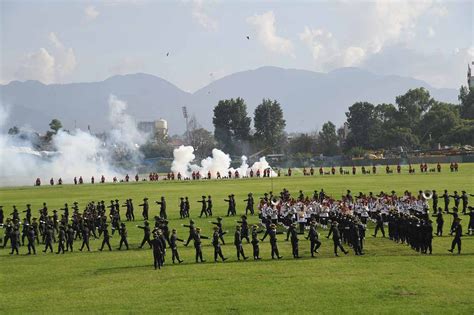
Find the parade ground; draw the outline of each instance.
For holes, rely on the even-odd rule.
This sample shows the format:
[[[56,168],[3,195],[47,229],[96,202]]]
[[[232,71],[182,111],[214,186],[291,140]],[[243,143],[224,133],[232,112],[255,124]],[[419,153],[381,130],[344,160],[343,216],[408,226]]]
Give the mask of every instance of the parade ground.
[[[179,313],[188,314],[295,313],[434,314],[474,314],[474,236],[462,236],[462,255],[448,253],[452,238],[449,234],[451,215],[445,215],[444,237],[433,236],[433,255],[422,255],[406,245],[398,244],[380,235],[373,237],[373,224],[369,224],[364,245],[365,256],[355,256],[350,248],[348,256],[334,257],[332,240],[325,238],[329,231],[318,227],[322,244],[316,258],[310,258],[309,242],[300,234],[299,241],[301,259],[292,259],[290,242],[285,242],[286,235],[278,235],[278,244],[283,260],[271,260],[268,238],[259,244],[262,260],[237,261],[233,238],[236,222],[244,212],[246,195],[251,191],[257,199],[270,190],[277,194],[285,187],[296,198],[300,189],[311,198],[314,190],[322,189],[338,200],[349,188],[355,197],[359,192],[376,194],[395,190],[400,196],[406,190],[416,194],[419,190],[437,190],[440,196],[445,188],[451,194],[456,190],[474,194],[474,164],[460,164],[459,172],[450,172],[448,165],[444,165],[441,173],[421,173],[409,174],[406,166],[401,173],[385,174],[384,167],[379,167],[377,174],[362,175],[359,168],[356,175],[325,175],[303,176],[300,170],[294,170],[292,177],[219,180],[141,182],[28,187],[0,188],[0,204],[4,206],[5,218],[9,215],[14,204],[21,212],[27,203],[32,204],[33,216],[38,216],[38,211],[46,201],[50,212],[77,200],[81,212],[88,202],[119,199],[121,204],[131,197],[135,206],[136,222],[126,222],[130,250],[117,250],[119,239],[118,232],[111,237],[112,251],[98,252],[102,239],[91,240],[91,252],[79,252],[80,240],[75,241],[75,252],[63,254],[43,253],[44,245],[37,245],[37,256],[27,256],[26,246],[20,247],[20,255],[9,255],[10,248],[0,249],[0,314],[25,313]],[[202,235],[212,237],[212,222],[218,216],[223,217],[226,245],[221,247],[228,261],[214,263],[211,240],[203,239],[204,263],[195,263],[192,243],[186,248],[181,242],[177,246],[184,263],[173,265],[169,252],[162,270],[154,270],[152,252],[147,246],[138,250],[144,231],[135,226],[143,224],[139,205],[145,196],[149,198],[151,226],[160,208],[154,203],[162,196],[166,196],[169,227],[177,229],[179,238],[188,239],[188,228],[182,227],[190,221],[179,218],[179,197],[188,196],[191,202],[190,216],[202,230]],[[214,218],[199,218],[200,206],[198,202],[202,195],[212,195],[214,202]],[[223,200],[230,194],[235,194],[238,216],[227,217],[227,203]],[[467,233],[468,216],[461,215],[463,232]],[[252,246],[244,241],[244,252],[251,257]],[[249,215],[249,223],[257,223],[259,218]],[[474,205],[474,197],[470,197],[470,205]],[[445,205],[440,197],[439,206]],[[436,218],[432,218],[434,228]]]

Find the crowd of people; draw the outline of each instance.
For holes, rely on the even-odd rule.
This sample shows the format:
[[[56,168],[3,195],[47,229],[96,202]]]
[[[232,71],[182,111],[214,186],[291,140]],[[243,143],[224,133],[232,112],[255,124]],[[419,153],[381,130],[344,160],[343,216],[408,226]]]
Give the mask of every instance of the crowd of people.
[[[294,170],[289,167],[286,171],[280,168],[276,169],[268,168],[254,171],[250,168],[247,174],[240,174],[238,170],[228,171],[224,175],[217,171],[215,175],[209,171],[204,175],[198,171],[194,171],[189,175],[178,172],[169,172],[161,176],[155,172],[149,173],[147,177],[140,178],[139,173],[134,176],[134,182],[145,181],[155,182],[154,181],[166,180],[170,181],[179,180],[224,179],[255,178],[261,178],[276,176],[293,176]],[[358,169],[355,165],[348,169],[341,166],[336,173],[336,167],[333,166],[329,168],[319,167],[318,171],[319,175],[336,175],[337,172],[341,175],[357,175]],[[419,166],[420,173],[437,172],[441,172],[442,168],[441,164],[437,163],[435,167],[429,168],[426,163],[421,163]],[[371,174],[377,174],[378,169],[375,164],[370,167],[360,166],[360,173],[364,175]],[[127,173],[124,178],[120,179],[116,176],[112,177],[112,183],[123,182],[127,183],[133,180]],[[304,167],[302,171],[304,176],[314,176],[316,173],[314,166],[309,168]],[[63,178],[56,179],[50,178],[49,183],[51,186],[63,184]],[[81,176],[73,178],[74,185],[81,185],[85,183],[85,179]],[[458,163],[452,162],[450,165],[450,172],[458,172],[459,168]],[[390,174],[394,173],[394,169],[389,165],[385,165],[385,173]],[[416,173],[416,168],[409,163],[408,173],[412,174]],[[399,164],[394,168],[399,175],[402,171],[402,166]],[[100,178],[100,183],[107,183],[106,177],[103,174]],[[35,186],[41,186],[41,179],[38,177],[35,181]],[[96,179],[93,175],[89,181],[90,185],[96,183]]]
[[[456,191],[452,196],[445,190],[443,195],[444,209],[438,206],[438,196],[435,190],[416,194],[406,191],[398,196],[395,191],[353,195],[349,189],[339,200],[327,195],[323,189],[308,196],[301,191],[294,196],[285,188],[278,194],[266,193],[255,201],[251,192],[244,201],[245,213],[240,216],[235,228],[233,242],[238,260],[248,258],[244,251],[243,241],[252,244],[252,257],[256,260],[261,259],[259,244],[269,236],[272,259],[281,259],[277,239],[278,234],[286,234],[286,240],[291,242],[293,258],[300,258],[299,239],[302,235],[309,241],[310,253],[313,258],[321,245],[319,231],[328,230],[327,238],[332,237],[335,257],[339,255],[339,251],[347,255],[350,247],[356,255],[364,255],[367,225],[371,220],[375,227],[373,238],[380,232],[386,238],[385,228],[388,228],[388,238],[398,243],[410,245],[412,249],[424,254],[432,254],[432,235],[443,236],[444,215],[450,215],[453,219],[449,231],[453,238],[451,251],[461,252],[462,227],[460,223],[462,215],[469,216],[468,235],[474,234],[474,208],[468,205],[469,195],[464,190],[460,196]],[[127,226],[124,221],[135,221],[134,206],[132,198],[121,204],[118,200],[111,200],[109,206],[103,201],[87,203],[81,212],[77,201],[71,207],[66,203],[63,208],[53,210],[51,214],[45,202],[39,212],[39,218],[34,217],[30,203],[26,205],[26,210],[20,211],[14,205],[12,212],[6,216],[0,205],[0,223],[4,230],[3,243],[4,249],[10,242],[11,254],[19,254],[20,246],[25,246],[30,254],[36,254],[36,246],[44,245],[43,252],[53,252],[53,244],[57,246],[57,254],[74,251],[76,240],[81,244],[79,251],[90,250],[90,238],[103,239],[99,251],[104,249],[113,250],[109,240],[116,232],[120,238],[118,249],[129,249]],[[169,227],[166,198],[162,196],[156,203],[160,208],[159,215],[154,217],[154,224],[150,225],[148,197],[140,205],[144,224],[135,226],[143,230],[143,238],[139,248],[147,244],[153,251],[155,268],[162,268],[167,248],[171,250],[173,263],[181,263],[177,242],[183,242],[186,247],[192,242],[195,249],[195,262],[203,262],[202,239],[210,239],[214,249],[214,261],[225,260],[222,250],[228,232],[224,230],[222,216],[209,223],[213,225],[213,236],[201,235],[201,230],[192,219],[182,226],[190,230],[186,241],[178,237],[177,230]],[[213,217],[211,196],[202,196],[201,203],[200,217]],[[181,197],[179,204],[180,219],[191,217],[189,197]],[[235,196],[231,194],[225,200],[228,204],[227,217],[238,216]],[[248,216],[258,215],[259,223],[251,225],[248,221]],[[436,234],[433,233],[432,217],[436,218]],[[121,207],[126,207],[125,218],[121,217]],[[432,213],[429,208],[428,199],[433,199]],[[454,199],[455,207],[449,208],[450,199]]]

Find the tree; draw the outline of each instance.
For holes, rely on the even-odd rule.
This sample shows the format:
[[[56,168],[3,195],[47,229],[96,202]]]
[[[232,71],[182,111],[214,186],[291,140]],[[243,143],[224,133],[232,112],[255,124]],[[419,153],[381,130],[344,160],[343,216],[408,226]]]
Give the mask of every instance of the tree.
[[[305,153],[309,153],[313,154],[315,153],[316,143],[316,139],[312,137],[307,134],[301,134],[289,140],[288,147],[288,152],[291,154]]]
[[[398,107],[397,120],[398,126],[406,128],[410,128],[411,130],[416,131],[417,126],[418,126],[423,114],[427,112],[434,103],[434,101],[427,90],[423,88],[418,88],[414,89],[411,89],[403,95],[396,97],[396,103]]]
[[[462,86],[458,98],[461,103],[460,110],[461,118],[466,119],[474,119],[474,89],[470,89],[464,86]]]
[[[15,135],[19,134],[20,130],[17,126],[12,126],[14,127],[9,128],[8,133],[10,135]]]
[[[279,103],[275,100],[271,101],[270,99],[263,99],[262,103],[255,109],[254,115],[255,137],[257,142],[262,145],[271,147],[273,151],[277,146],[282,145],[285,141],[285,134],[284,132],[286,123],[283,117],[283,112]]]
[[[336,133],[336,128],[334,124],[330,121],[329,121],[323,125],[322,129],[319,133],[319,137],[318,141],[321,148],[321,150],[324,155],[331,156],[338,154],[339,150],[338,143],[338,137]]]
[[[450,133],[455,127],[461,123],[457,106],[451,104],[436,102],[423,117],[418,128],[421,132],[420,143],[427,143],[430,145],[437,143],[446,141],[447,139],[445,135]]]
[[[215,128],[214,133],[215,138],[224,151],[231,154],[235,154],[240,153],[242,142],[248,141],[250,138],[250,130],[251,118],[247,117],[247,108],[245,102],[241,97],[236,99],[220,100],[214,110],[213,124]]]
[[[375,116],[375,107],[373,104],[366,102],[358,102],[349,107],[349,112],[346,112],[347,121],[350,132],[346,140],[346,147],[349,149],[353,147],[359,146],[365,149],[372,148],[374,147],[373,143],[373,139],[372,130],[376,127],[377,123]]]
[[[54,119],[50,122],[49,126],[52,131],[53,129],[53,131],[56,135],[57,133],[61,128],[62,130],[62,125],[61,121],[57,119]]]
[[[214,137],[211,132],[207,130],[202,128],[198,128],[193,130],[189,132],[190,145],[195,149],[194,153],[199,157],[203,158],[211,154],[211,150],[215,148],[215,141]]]

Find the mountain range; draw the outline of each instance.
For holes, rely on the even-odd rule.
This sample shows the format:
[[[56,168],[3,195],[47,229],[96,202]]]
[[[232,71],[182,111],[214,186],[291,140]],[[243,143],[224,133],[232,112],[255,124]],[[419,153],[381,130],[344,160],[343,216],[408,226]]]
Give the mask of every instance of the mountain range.
[[[367,101],[375,104],[384,103],[394,103],[396,96],[403,94],[411,88],[425,87],[436,100],[457,103],[458,90],[446,88],[434,88],[425,82],[412,78],[393,75],[379,75],[356,68],[342,68],[326,73],[274,67],[262,67],[257,69],[235,73],[214,81],[206,86],[193,93],[186,92],[164,79],[151,75],[142,73],[113,76],[103,81],[86,83],[54,84],[45,85],[37,81],[13,81],[5,85],[0,85],[0,96],[1,104],[9,108],[9,119],[6,127],[26,125],[40,131],[45,131],[52,118],[59,118],[66,129],[78,128],[85,129],[89,126],[93,132],[102,132],[112,127],[108,119],[108,98],[111,93],[128,103],[127,113],[139,121],[150,121],[162,118],[167,120],[170,134],[181,133],[186,129],[182,113],[182,106],[187,106],[190,115],[195,115],[198,123],[205,128],[213,130],[212,121],[213,109],[220,99],[242,97],[246,102],[251,117],[254,109],[264,98],[277,99],[282,106],[288,132],[308,132],[320,129],[323,123],[330,120],[338,126],[345,122],[345,113],[350,105],[358,101]]]

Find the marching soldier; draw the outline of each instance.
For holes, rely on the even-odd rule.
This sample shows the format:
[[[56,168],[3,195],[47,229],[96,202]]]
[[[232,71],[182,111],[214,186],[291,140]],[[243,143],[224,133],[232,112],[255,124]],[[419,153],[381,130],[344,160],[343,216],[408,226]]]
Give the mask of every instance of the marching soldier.
[[[447,190],[444,190],[444,195],[443,193],[442,197],[444,201],[444,210],[446,213],[450,211],[449,210],[450,197]]]
[[[17,255],[19,254],[20,238],[20,234],[18,225],[15,225],[11,231],[10,234],[11,250],[10,255],[14,255],[13,254],[15,251]]]
[[[161,201],[156,201],[157,204],[160,205],[160,217],[163,219],[167,219],[166,206],[166,201],[164,196],[161,196]]]
[[[30,225],[28,231],[27,239],[28,241],[28,255],[31,255],[31,251],[33,251],[33,254],[36,255],[35,240],[35,232],[33,226]]]
[[[72,226],[72,225],[69,224],[67,229],[67,233],[66,250],[69,251],[73,252],[73,245],[76,233]]]
[[[385,237],[385,234],[383,222],[383,217],[381,213],[379,212],[377,212],[376,217],[376,225],[373,237],[376,237],[377,235],[378,230],[380,229],[381,233],[382,233],[382,237]]]
[[[144,236],[140,246],[138,247],[141,249],[145,243],[148,243],[151,249],[152,247],[152,243],[150,238],[151,234],[150,230],[149,223],[150,222],[146,221],[144,222],[144,226],[136,226],[139,228],[144,230]]]
[[[305,238],[310,240],[310,247],[311,257],[315,257],[314,254],[315,253],[319,253],[318,250],[321,245],[321,243],[318,238],[318,234],[316,228],[316,223],[315,221],[311,221],[309,232],[307,237]]]
[[[141,206],[142,208],[142,215],[144,220],[148,220],[148,213],[149,209],[148,198],[144,198],[143,201],[143,203],[138,206]]]
[[[334,249],[335,256],[337,257],[339,256],[337,250],[339,249],[338,248],[346,255],[348,254],[348,250],[347,252],[343,247],[341,243],[341,239],[340,234],[338,227],[338,223],[335,221],[333,221],[328,235],[326,238],[329,238],[331,235],[331,233],[333,237]]]
[[[172,261],[174,265],[176,259],[180,264],[181,262],[182,264],[183,260],[180,260],[179,254],[177,248],[177,241],[183,242],[185,241],[177,237],[177,233],[176,229],[173,229],[172,232],[169,243],[170,243],[170,247],[172,251]]]
[[[222,242],[222,245],[225,245],[225,242],[223,236],[224,235],[227,233],[223,231],[222,226],[222,219],[223,218],[219,217],[217,218],[217,222],[210,222],[213,224],[217,226],[219,230],[218,229],[219,235],[219,237]]]
[[[128,234],[125,223],[122,222],[120,225],[119,230],[120,239],[119,246],[118,250],[121,250],[123,243],[128,251],[129,247],[127,238]]]
[[[113,251],[112,250],[110,243],[110,237],[108,229],[108,224],[104,223],[102,227],[103,241],[100,249],[98,250],[101,251],[102,251],[105,245],[107,245],[109,249],[109,251]]]
[[[88,224],[84,224],[83,228],[82,229],[82,239],[83,241],[80,250],[81,251],[83,250],[84,246],[86,246],[88,251],[90,251],[89,241],[90,235],[90,231],[88,226],[86,225]]]
[[[53,241],[53,236],[54,232],[53,227],[51,224],[48,224],[45,233],[45,248],[42,252],[46,252],[49,247],[51,254],[53,251],[52,243]]]
[[[164,250],[162,241],[161,241],[159,236],[159,232],[154,235],[154,240],[150,241],[150,245],[152,245],[153,251],[154,263],[154,267],[156,271],[156,269],[160,269],[163,265],[163,250]]]
[[[242,244],[241,229],[240,225],[238,225],[237,224],[236,229],[234,236],[234,244],[236,247],[238,261],[239,260],[241,255],[243,259],[246,260],[249,258],[245,256]]]
[[[212,212],[213,203],[210,195],[208,195],[207,204],[207,209],[208,215],[212,217],[213,213]]]
[[[223,262],[228,259],[224,257],[222,251],[221,246],[219,242],[220,235],[219,234],[219,230],[218,226],[214,226],[213,229],[214,231],[212,240],[212,244],[214,248],[214,260],[216,263],[219,256],[222,260],[222,262]]]
[[[270,226],[270,228],[271,228],[269,233],[271,248],[271,255],[272,259],[275,259],[275,255],[278,259],[284,258],[283,257],[279,255],[279,251],[277,245],[277,234],[282,234],[282,232],[277,232],[276,229],[276,225],[272,223]]]
[[[434,189],[432,194],[433,210],[435,215],[438,209],[438,200],[439,198],[437,193]]]
[[[432,215],[434,217],[436,217],[437,229],[436,235],[439,237],[441,237],[443,233],[443,229],[444,221],[443,217],[442,210],[441,208],[438,208],[438,212]]]
[[[261,259],[259,255],[259,243],[260,241],[258,237],[258,234],[264,232],[260,230],[258,230],[258,226],[257,225],[253,225],[252,228],[252,241],[251,241],[253,249],[253,256],[254,260],[259,260]]]
[[[457,245],[458,253],[459,255],[461,252],[461,244],[462,230],[462,226],[460,222],[462,220],[459,217],[455,219],[454,233],[454,237],[452,242],[451,249],[447,250],[452,253],[453,253],[454,250]]]
[[[62,255],[63,253],[64,255],[65,251],[66,233],[65,228],[62,224],[59,228],[58,241],[58,249],[56,253],[57,254],[59,254],[62,250]]]
[[[189,225],[181,225],[184,227],[188,227],[189,229],[189,234],[188,239],[185,245],[183,246],[188,246],[188,245],[192,239],[193,240],[196,233],[196,231],[194,225],[194,221],[192,220],[191,219]]]
[[[201,212],[199,217],[200,217],[201,219],[204,214],[207,218],[208,214],[207,209],[207,205],[206,196],[203,195],[201,200],[196,201],[202,204],[201,207]]]
[[[292,253],[294,258],[301,258],[299,255],[299,249],[298,244],[299,240],[298,239],[298,234],[296,228],[296,223],[292,223],[290,229],[290,237],[292,248]]]
[[[208,239],[208,237],[204,236],[203,236],[200,234],[201,230],[198,226],[195,231],[196,231],[194,234],[194,245],[196,253],[195,256],[196,263],[198,263],[200,259],[201,262],[205,262],[205,260],[203,259],[201,243],[201,239]]]
[[[247,243],[250,243],[249,234],[249,229],[246,215],[242,215],[241,217],[241,221],[237,221],[237,223],[241,224],[241,238],[247,240]]]

